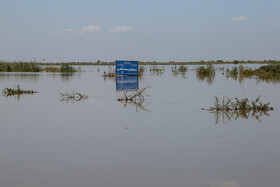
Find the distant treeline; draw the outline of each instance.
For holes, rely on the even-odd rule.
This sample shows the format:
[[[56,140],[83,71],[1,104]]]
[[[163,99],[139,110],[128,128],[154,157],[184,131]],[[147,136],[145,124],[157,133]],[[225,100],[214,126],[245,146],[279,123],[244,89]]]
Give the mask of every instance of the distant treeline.
[[[275,64],[280,63],[280,61],[276,60],[272,60],[254,61],[249,60],[247,61],[242,61],[238,60],[230,61],[216,60],[218,61],[200,61],[194,62],[177,62],[173,61],[165,62],[160,62],[152,61],[154,62],[146,61],[148,62],[139,61],[139,64],[142,65],[201,65],[214,64],[212,65],[219,64]],[[99,61],[95,62],[16,62],[18,61],[12,62],[8,62],[0,61],[0,65],[3,66],[5,66],[5,64],[13,65],[25,63],[29,63],[31,66],[35,65],[42,66],[40,65],[48,66],[52,66],[71,65],[115,65],[115,62],[103,62]],[[0,70],[1,72],[1,68]]]
[[[142,65],[206,65],[210,63],[211,64],[265,64],[276,63],[280,63],[280,61],[274,60],[255,61],[249,61],[251,60],[245,61],[241,61],[237,60],[231,61],[226,61],[219,60],[215,61],[210,61],[184,62],[177,62],[173,61],[165,62],[160,62],[152,61],[154,62],[146,61],[148,62],[139,61],[139,64]],[[95,62],[54,62],[50,62],[46,63],[42,62],[38,62],[38,64],[43,65],[59,65],[63,64],[74,65],[115,65],[115,62],[104,62],[99,61]]]

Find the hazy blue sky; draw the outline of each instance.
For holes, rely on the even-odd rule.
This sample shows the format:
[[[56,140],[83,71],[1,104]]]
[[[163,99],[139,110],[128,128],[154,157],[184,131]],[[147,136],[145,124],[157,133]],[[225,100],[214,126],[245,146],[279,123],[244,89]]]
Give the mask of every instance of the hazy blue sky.
[[[47,61],[112,61],[118,59],[122,59],[146,61],[178,61],[223,60],[249,60],[280,59],[280,0],[274,0],[141,0],[0,0],[0,60],[22,60],[27,61],[35,58],[41,62],[43,58]]]

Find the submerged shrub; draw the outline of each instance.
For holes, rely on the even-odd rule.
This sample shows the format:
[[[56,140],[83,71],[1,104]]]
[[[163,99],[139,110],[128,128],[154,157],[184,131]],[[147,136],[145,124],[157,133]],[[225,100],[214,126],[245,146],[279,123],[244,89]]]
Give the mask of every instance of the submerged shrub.
[[[33,62],[14,62],[10,63],[6,62],[0,62],[0,72],[38,72],[42,71],[42,68],[37,64]]]
[[[64,93],[60,93],[61,99],[60,101],[64,102],[68,102],[66,103],[70,102],[73,103],[79,101],[88,99],[88,95],[79,93],[80,92],[69,92],[71,93],[66,92]]]
[[[63,63],[60,67],[60,72],[76,72],[75,68],[67,64],[65,64]]]

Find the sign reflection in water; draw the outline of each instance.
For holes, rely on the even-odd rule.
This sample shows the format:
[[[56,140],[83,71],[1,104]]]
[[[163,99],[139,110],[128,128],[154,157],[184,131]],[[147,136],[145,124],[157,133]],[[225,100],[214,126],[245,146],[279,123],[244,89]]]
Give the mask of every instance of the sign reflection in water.
[[[117,76],[116,79],[116,90],[118,91],[133,90],[137,90],[139,87],[138,80],[138,76]]]

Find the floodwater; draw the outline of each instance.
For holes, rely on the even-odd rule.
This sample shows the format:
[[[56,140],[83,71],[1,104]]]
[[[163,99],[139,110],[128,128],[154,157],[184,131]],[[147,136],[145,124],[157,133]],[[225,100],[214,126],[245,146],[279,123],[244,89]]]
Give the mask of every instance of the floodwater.
[[[102,77],[103,72],[108,70],[109,66],[82,66],[83,71],[70,76],[62,75],[58,73],[0,73],[0,88],[13,87],[18,84],[24,89],[32,89],[40,93],[32,95],[23,95],[19,97],[7,97],[0,95],[0,186],[8,187],[147,187],[275,187],[280,185],[280,110],[280,83],[261,82],[255,79],[246,79],[241,81],[226,77],[218,70],[213,80],[201,80],[197,78],[193,66],[189,66],[188,72],[184,75],[172,73],[171,66],[166,66],[163,74],[150,72],[147,66],[143,77],[136,80],[120,80]],[[268,112],[269,116],[259,116],[260,121],[252,117],[244,118],[216,119],[214,114],[201,109],[213,106],[215,96],[222,98],[222,96],[254,99],[260,95],[263,102],[269,102],[275,110]],[[144,103],[139,106],[132,103],[124,103],[117,101],[123,94],[125,88],[116,83],[127,82],[134,88],[143,88],[148,86]],[[60,93],[75,91],[89,95],[87,100],[65,102],[61,100]],[[128,93],[134,93],[130,88]]]

